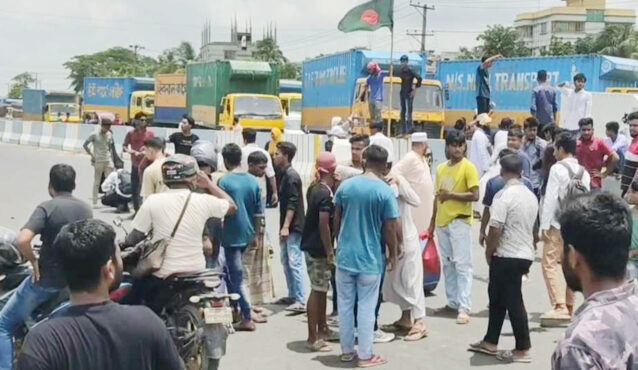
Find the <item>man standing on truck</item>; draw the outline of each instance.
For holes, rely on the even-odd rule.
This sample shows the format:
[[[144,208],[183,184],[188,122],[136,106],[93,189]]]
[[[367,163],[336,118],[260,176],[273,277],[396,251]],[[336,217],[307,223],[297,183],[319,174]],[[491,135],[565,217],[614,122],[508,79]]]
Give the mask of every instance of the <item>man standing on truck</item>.
[[[538,70],[537,77],[538,85],[533,89],[530,109],[532,116],[536,118],[540,124],[538,132],[539,130],[540,132],[545,125],[556,121],[558,108],[556,95],[556,91],[547,81],[547,70]]]
[[[490,95],[489,74],[489,70],[495,61],[503,59],[502,55],[499,54],[491,57],[483,56],[481,60],[481,64],[477,67],[476,76],[477,110],[477,114],[489,113],[490,109]]]
[[[362,101],[365,101],[366,94],[367,95],[370,114],[370,119],[372,123],[381,122],[382,118],[383,88],[384,79],[387,75],[387,72],[382,71],[377,62],[371,61],[367,67],[369,74],[366,83],[367,89],[367,93],[362,95]]]
[[[402,55],[400,59],[401,65],[399,73],[401,80],[400,98],[401,106],[401,114],[400,119],[402,127],[402,134],[406,136],[413,133],[414,129],[413,128],[412,114],[413,110],[413,103],[416,91],[413,86],[414,80],[417,80],[415,88],[421,87],[422,80],[421,76],[414,72],[408,65],[409,59],[407,55]]]
[[[127,133],[123,145],[123,151],[130,154],[132,163],[131,168],[131,179],[133,204],[136,212],[139,210],[141,202],[140,195],[140,185],[139,166],[144,156],[142,150],[146,140],[154,137],[154,133],[147,129],[147,119],[143,117],[135,121],[135,128]]]
[[[564,96],[566,107],[566,112],[564,120],[560,127],[567,130],[573,135],[580,135],[580,130],[579,121],[584,118],[590,118],[592,115],[592,94],[585,90],[585,86],[587,80],[585,74],[579,73],[573,77],[573,88],[566,83],[563,83],[559,85]]]

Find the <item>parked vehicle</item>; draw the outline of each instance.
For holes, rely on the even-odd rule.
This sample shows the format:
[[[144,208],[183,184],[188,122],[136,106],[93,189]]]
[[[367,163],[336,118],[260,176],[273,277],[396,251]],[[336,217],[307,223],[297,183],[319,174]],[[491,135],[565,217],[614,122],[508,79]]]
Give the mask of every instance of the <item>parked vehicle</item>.
[[[138,119],[142,117],[152,120],[154,116],[155,82],[153,78],[131,78],[127,77],[113,78],[88,77],[84,79],[84,111],[107,111],[114,114],[118,113],[123,120],[130,123],[133,119]]]
[[[244,128],[267,129],[275,128],[284,129],[285,125],[284,114],[279,98],[273,95],[258,94],[232,93],[222,99],[222,111],[219,117],[219,125],[224,128],[231,129],[235,121]]]
[[[302,82],[297,80],[285,79],[281,79],[279,82],[279,92],[280,94],[285,93],[296,93],[301,94],[302,92]]]
[[[79,108],[79,98],[76,93],[66,92],[47,91],[40,89],[29,89],[23,89],[23,119],[31,121],[46,121],[50,122],[59,121],[63,121],[66,117],[67,112],[71,113],[69,119],[72,122],[80,122]]]
[[[155,108],[154,125],[159,126],[176,127],[181,120],[183,115],[187,113],[186,96],[186,73],[177,73],[175,74],[159,74],[155,76]]]
[[[72,122],[77,123],[82,122],[82,118],[81,118],[78,105],[74,103],[47,103],[45,107],[44,117],[44,121],[49,122]]]
[[[285,117],[286,122],[285,127],[286,129],[301,130],[302,97],[302,93],[286,92],[284,93],[280,93],[279,96],[281,102]]]

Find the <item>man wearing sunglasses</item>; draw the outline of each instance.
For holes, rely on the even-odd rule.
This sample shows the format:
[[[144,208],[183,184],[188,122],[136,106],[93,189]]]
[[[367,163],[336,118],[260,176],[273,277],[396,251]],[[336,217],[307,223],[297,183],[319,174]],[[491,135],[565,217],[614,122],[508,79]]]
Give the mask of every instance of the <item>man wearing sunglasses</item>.
[[[123,151],[130,154],[132,164],[131,171],[131,180],[133,204],[136,213],[140,207],[141,202],[140,195],[140,180],[139,167],[144,157],[142,149],[146,140],[154,137],[154,132],[147,130],[148,122],[145,117],[142,117],[134,121],[134,129],[128,132],[123,143]]]

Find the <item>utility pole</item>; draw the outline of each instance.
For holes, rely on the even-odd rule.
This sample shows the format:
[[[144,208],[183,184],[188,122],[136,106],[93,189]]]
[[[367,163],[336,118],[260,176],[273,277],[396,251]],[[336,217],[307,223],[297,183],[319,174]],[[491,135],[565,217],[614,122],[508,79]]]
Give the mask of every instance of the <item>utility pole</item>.
[[[134,45],[129,45],[129,48],[133,49],[134,53],[134,78],[137,74],[137,70],[138,54],[138,50],[141,50],[146,49],[142,46],[137,44],[132,44]]]
[[[415,37],[420,35],[421,39],[421,51],[420,49],[421,54],[425,54],[426,50],[425,48],[426,42],[426,36],[433,36],[432,32],[431,34],[426,33],[427,19],[427,10],[435,10],[435,6],[428,6],[427,4],[418,2],[414,2],[410,1],[410,6],[414,7],[422,16],[422,28],[420,34],[417,30],[409,31],[408,30],[407,35]]]

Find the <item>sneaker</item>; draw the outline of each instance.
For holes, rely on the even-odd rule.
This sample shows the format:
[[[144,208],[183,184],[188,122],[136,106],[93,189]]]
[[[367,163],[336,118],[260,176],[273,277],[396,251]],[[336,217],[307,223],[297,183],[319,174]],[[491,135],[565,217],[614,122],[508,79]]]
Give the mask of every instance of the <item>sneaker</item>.
[[[374,343],[388,343],[395,339],[395,334],[391,333],[387,333],[379,329],[375,331],[374,336]]]
[[[274,302],[275,305],[285,305],[287,306],[292,304],[295,303],[294,299],[289,297],[283,297]]]
[[[297,302],[285,308],[286,311],[300,313],[304,313],[306,312],[306,308],[305,304]]]
[[[466,312],[460,311],[458,314],[457,318],[456,323],[460,325],[464,325],[469,323],[470,319],[469,315]]]
[[[327,318],[327,325],[331,327],[338,327],[339,325],[339,317],[337,316],[332,316]]]

